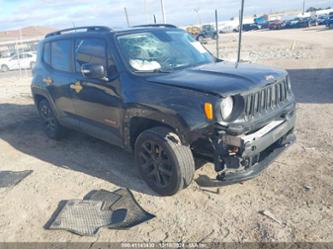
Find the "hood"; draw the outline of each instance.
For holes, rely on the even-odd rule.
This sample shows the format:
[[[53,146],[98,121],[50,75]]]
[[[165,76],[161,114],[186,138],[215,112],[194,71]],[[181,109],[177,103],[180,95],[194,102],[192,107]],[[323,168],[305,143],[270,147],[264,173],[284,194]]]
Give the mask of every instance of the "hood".
[[[161,74],[148,77],[148,81],[163,84],[185,88],[216,94],[223,96],[233,95],[238,93],[250,91],[272,83],[277,79],[283,78],[287,76],[287,72],[283,70],[269,68],[261,65],[240,63],[236,67],[236,64],[227,62],[219,62],[215,63],[209,64],[165,74]]]

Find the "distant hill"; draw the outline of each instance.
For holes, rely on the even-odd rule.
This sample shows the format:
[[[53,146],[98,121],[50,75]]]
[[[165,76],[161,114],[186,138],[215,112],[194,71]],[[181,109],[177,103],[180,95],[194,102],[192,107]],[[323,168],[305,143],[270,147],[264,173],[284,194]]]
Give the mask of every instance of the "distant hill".
[[[14,30],[0,31],[0,41],[7,41],[20,39],[20,35],[22,39],[24,39],[38,37],[43,36],[48,33],[51,32],[55,31],[55,29],[53,28],[41,26],[29,26],[21,29],[21,31],[20,33],[20,29]]]

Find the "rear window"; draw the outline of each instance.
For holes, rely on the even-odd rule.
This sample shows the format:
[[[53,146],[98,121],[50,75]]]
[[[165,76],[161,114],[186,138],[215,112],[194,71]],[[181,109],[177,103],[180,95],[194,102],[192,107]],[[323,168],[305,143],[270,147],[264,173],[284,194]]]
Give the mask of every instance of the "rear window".
[[[51,64],[54,69],[61,71],[67,72],[71,72],[71,56],[72,44],[71,40],[57,40],[59,41],[55,41],[51,42]]]
[[[43,50],[43,54],[42,58],[43,62],[49,65],[51,65],[50,47],[50,43],[45,43],[44,46]]]

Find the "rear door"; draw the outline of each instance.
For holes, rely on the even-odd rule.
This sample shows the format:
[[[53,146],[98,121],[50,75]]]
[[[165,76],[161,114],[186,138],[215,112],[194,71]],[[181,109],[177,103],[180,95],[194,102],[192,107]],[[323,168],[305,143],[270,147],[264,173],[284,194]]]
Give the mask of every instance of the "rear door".
[[[43,76],[42,80],[46,86],[56,106],[60,121],[72,126],[79,126],[79,122],[76,118],[72,98],[72,94],[70,90],[70,85],[73,81],[73,77],[75,77],[75,73],[73,61],[73,53],[72,53],[74,42],[72,39],[56,39],[58,40],[53,40],[44,44],[42,59],[45,66],[45,71],[43,72]]]
[[[117,145],[122,145],[121,132],[122,102],[119,93],[119,81],[114,72],[108,68],[114,68],[110,53],[108,53],[107,41],[103,38],[89,37],[76,38],[74,49],[74,56],[76,75],[75,81],[72,84],[73,104],[74,102],[75,111],[79,118],[80,122],[80,128],[87,133],[104,140]],[[99,79],[87,78],[81,74],[81,66],[87,63],[97,65],[102,65],[106,71],[105,79]]]

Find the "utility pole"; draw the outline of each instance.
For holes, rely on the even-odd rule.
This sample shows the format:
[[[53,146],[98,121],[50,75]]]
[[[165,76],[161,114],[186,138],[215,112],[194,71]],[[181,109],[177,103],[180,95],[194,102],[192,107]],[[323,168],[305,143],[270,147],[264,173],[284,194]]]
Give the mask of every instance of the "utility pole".
[[[126,7],[124,7],[124,11],[126,19],[126,21],[129,28],[130,26],[130,24],[128,15]]]
[[[19,68],[20,80],[22,76],[22,70],[21,59],[22,59],[21,57],[20,48],[22,45],[22,28],[20,28],[19,31],[19,44],[20,44],[18,49],[17,50],[17,55],[19,66]]]
[[[238,50],[237,63],[241,62],[240,61],[241,48],[242,38],[243,21],[244,9],[244,0],[242,0],[241,5],[240,15],[239,20],[239,33],[238,46]]]
[[[218,12],[216,8],[215,10],[215,23],[217,35],[216,36],[216,56],[219,60],[219,36],[218,21]]]
[[[302,16],[303,15],[304,17],[305,9],[305,0],[303,0]]]
[[[162,20],[165,25],[166,23],[166,18],[164,8],[164,4],[163,0],[160,0],[161,6]]]
[[[144,9],[145,23],[148,23],[147,12],[147,5],[146,0],[144,0]]]

